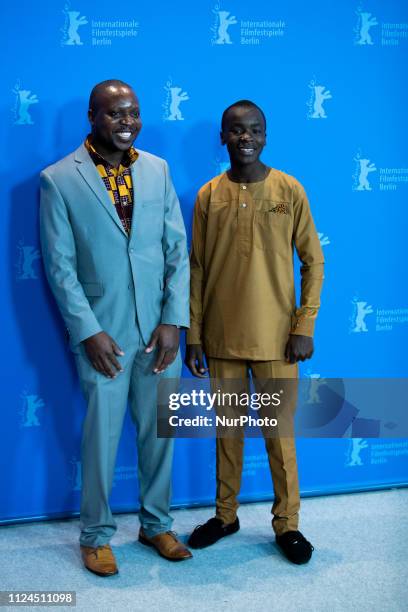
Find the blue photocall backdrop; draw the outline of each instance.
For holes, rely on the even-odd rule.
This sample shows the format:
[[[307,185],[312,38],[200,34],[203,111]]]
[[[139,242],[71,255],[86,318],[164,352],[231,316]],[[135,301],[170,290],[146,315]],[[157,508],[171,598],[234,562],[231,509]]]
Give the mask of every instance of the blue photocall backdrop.
[[[2,306],[2,414],[0,519],[4,521],[33,517],[67,515],[78,511],[80,491],[80,431],[85,408],[64,334],[64,327],[44,277],[38,237],[38,177],[40,170],[77,148],[87,133],[87,99],[93,84],[108,78],[120,78],[133,85],[140,99],[144,126],[136,146],[168,159],[190,237],[193,204],[198,187],[228,166],[226,152],[219,144],[219,124],[223,109],[237,99],[250,98],[264,109],[268,122],[264,162],[298,177],[308,193],[326,260],[326,275],[315,339],[315,357],[301,366],[302,376],[324,383],[326,377],[403,377],[407,376],[408,300],[405,269],[407,224],[408,161],[406,147],[408,94],[405,68],[408,48],[408,5],[403,1],[349,0],[344,2],[241,0],[113,3],[109,0],[61,0],[29,2],[25,0],[3,6],[3,66],[1,183],[4,189],[0,228],[3,250],[0,294]],[[364,432],[352,439],[297,440],[302,494],[360,490],[407,483],[407,439],[364,438]],[[173,504],[213,503],[215,487],[214,440],[176,440]],[[137,509],[136,455],[133,428],[129,419],[124,427],[111,499],[115,510]],[[270,475],[262,440],[252,439],[247,441],[241,500],[272,498]],[[347,435],[360,433],[350,427]]]

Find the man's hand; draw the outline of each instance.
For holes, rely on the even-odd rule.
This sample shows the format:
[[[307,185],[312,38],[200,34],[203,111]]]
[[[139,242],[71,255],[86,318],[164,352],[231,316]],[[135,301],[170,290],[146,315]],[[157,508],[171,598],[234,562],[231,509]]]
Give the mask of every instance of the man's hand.
[[[185,364],[193,375],[196,377],[205,378],[208,368],[205,367],[204,362],[204,355],[202,347],[200,344],[192,344],[186,346]]]
[[[82,341],[89,360],[94,368],[99,372],[109,378],[115,378],[118,372],[123,372],[123,368],[116,358],[116,355],[124,356],[124,352],[119,347],[113,339],[106,332],[100,332]]]
[[[158,374],[162,372],[175,360],[179,346],[179,330],[175,325],[159,324],[152,334],[148,345],[145,350],[146,353],[151,353],[157,346],[159,350],[158,356],[152,371]]]
[[[313,355],[314,349],[313,338],[308,336],[290,334],[285,349],[285,360],[290,363],[293,364],[299,361],[304,361],[309,358]]]

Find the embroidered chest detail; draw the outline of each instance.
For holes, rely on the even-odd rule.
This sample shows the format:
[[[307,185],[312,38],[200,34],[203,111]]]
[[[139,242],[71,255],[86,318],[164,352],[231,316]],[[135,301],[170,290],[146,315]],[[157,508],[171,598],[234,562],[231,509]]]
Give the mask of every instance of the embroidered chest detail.
[[[279,214],[289,214],[289,206],[287,203],[283,202],[278,202],[274,207],[270,209],[270,212],[273,212]]]

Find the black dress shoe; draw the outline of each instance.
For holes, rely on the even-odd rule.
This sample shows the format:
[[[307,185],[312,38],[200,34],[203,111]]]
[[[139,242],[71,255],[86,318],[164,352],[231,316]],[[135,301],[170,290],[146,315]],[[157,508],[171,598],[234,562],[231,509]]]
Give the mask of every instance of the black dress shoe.
[[[192,533],[188,541],[188,545],[192,548],[204,548],[217,542],[219,539],[237,532],[240,528],[238,516],[233,523],[224,526],[222,520],[214,517],[208,520],[205,524],[197,526]]]
[[[307,541],[300,531],[288,531],[281,535],[276,537],[276,542],[288,560],[296,564],[303,564],[308,562],[311,558],[314,548],[309,541]]]

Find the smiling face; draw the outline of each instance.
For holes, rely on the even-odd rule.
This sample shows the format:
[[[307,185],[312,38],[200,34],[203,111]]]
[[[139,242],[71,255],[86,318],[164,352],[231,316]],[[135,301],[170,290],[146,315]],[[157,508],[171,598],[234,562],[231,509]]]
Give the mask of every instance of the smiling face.
[[[266,143],[265,119],[257,107],[249,106],[241,106],[237,105],[230,108],[227,112],[224,118],[221,134],[221,143],[227,147],[232,165],[241,165],[253,164],[257,162]]]
[[[101,154],[113,154],[127,151],[131,146],[139,133],[142,126],[138,99],[131,88],[123,84],[109,84],[96,92],[88,115],[92,130],[92,141],[94,145]]]

